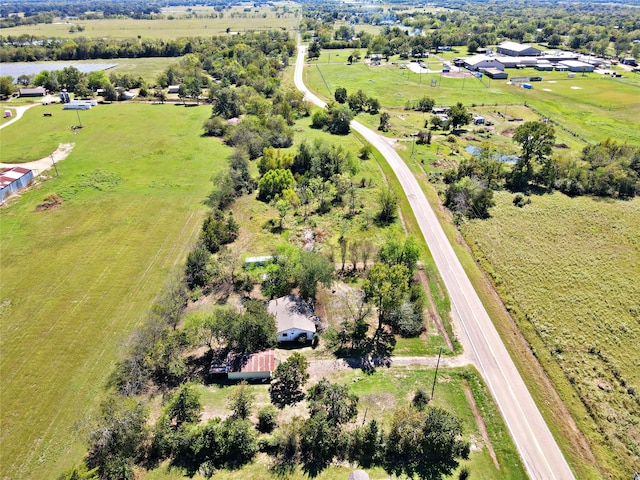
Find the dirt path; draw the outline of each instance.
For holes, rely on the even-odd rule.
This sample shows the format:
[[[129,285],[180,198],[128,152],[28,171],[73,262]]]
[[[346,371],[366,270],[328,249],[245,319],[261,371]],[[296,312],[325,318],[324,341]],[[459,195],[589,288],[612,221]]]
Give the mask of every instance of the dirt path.
[[[30,108],[31,108],[38,105],[39,104],[29,104],[31,105],[17,106],[9,106],[6,108],[12,108],[16,110],[16,115],[12,119],[1,125],[0,124],[0,129],[1,129],[16,122],[23,116],[24,112]]]
[[[67,144],[59,144],[58,148],[48,156],[39,160],[30,162],[13,164],[9,163],[0,163],[0,168],[10,168],[18,166],[33,170],[35,175],[40,175],[45,171],[53,167],[53,164],[65,159],[70,154],[76,143],[69,143]]]
[[[473,412],[475,420],[484,442],[487,447],[490,456],[497,470],[500,470],[500,466],[497,460],[496,455],[488,435],[488,432],[484,421],[476,404],[471,390],[466,380],[462,379],[462,386],[468,402]]]

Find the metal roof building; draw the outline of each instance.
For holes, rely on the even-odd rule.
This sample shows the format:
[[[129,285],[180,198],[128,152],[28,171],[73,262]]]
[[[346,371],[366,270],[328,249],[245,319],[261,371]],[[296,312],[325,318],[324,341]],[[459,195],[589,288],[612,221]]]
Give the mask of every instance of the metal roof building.
[[[32,170],[21,167],[15,167],[3,170],[0,174],[0,200],[2,202],[12,194],[28,186],[29,183],[33,181],[34,175]]]

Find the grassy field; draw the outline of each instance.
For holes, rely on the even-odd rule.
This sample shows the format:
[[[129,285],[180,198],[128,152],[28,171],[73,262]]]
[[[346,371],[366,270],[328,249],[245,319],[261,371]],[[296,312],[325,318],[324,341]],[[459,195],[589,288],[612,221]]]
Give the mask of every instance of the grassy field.
[[[558,124],[558,128],[588,140],[602,140],[608,137],[640,143],[640,132],[637,119],[640,115],[640,75],[629,73],[627,78],[617,79],[594,73],[568,78],[567,72],[538,72],[532,69],[509,71],[510,76],[543,76],[543,81],[534,83],[534,89],[528,90],[509,85],[505,81],[471,78],[449,78],[439,73],[418,74],[398,67],[399,59],[392,58],[390,62],[379,67],[371,67],[363,63],[346,66],[346,60],[351,50],[325,50],[319,59],[307,68],[306,79],[311,87],[325,97],[332,98],[336,87],[346,87],[349,93],[361,89],[369,95],[379,99],[384,109],[402,109],[407,100],[417,100],[424,96],[432,97],[438,106],[461,102],[467,106],[490,106],[527,105],[533,108],[542,116],[549,117]],[[427,63],[431,69],[440,69],[443,63],[431,58]]]
[[[51,153],[60,142],[75,142],[72,154],[58,165],[61,177],[45,180],[0,211],[2,238],[0,250],[2,283],[0,341],[2,381],[1,400],[1,446],[0,478],[53,478],[84,456],[84,446],[79,426],[105,394],[105,386],[128,332],[145,316],[153,299],[159,293],[170,272],[180,268],[188,249],[200,226],[204,210],[202,202],[211,188],[210,177],[221,165],[229,150],[215,141],[200,136],[201,126],[211,109],[154,105],[112,104],[81,112],[84,128],[74,135],[68,126],[77,124],[76,111],[62,111],[61,107],[36,107],[28,111],[22,120],[0,131],[2,162],[39,159]],[[59,208],[36,212],[36,207],[50,193],[57,193],[65,200]],[[53,117],[41,117],[45,108],[53,113]]]
[[[469,468],[473,478],[507,479],[511,480],[527,478],[516,450],[489,393],[474,369],[453,369],[439,372],[432,405],[441,407],[457,415],[463,423],[464,434],[473,447],[469,460],[461,463]],[[359,396],[359,413],[357,423],[374,418],[384,423],[389,420],[394,406],[409,403],[412,395],[419,387],[430,392],[435,370],[420,367],[393,367],[381,369],[370,375],[364,375],[358,370],[334,370],[327,378],[340,383],[350,385],[351,391]],[[204,407],[202,418],[225,417],[230,414],[225,402],[229,393],[235,386],[220,387],[213,385],[200,388]],[[249,478],[259,480],[273,478],[268,471],[269,457],[259,455],[254,463],[239,470],[217,472],[215,476],[227,480]],[[463,390],[465,383],[471,391],[478,409],[486,423],[488,437],[500,468],[496,468],[489,453],[489,449],[481,434]],[[184,473],[179,470],[171,470],[166,465],[142,475],[145,480],[166,480],[183,478]],[[329,480],[344,479],[352,469],[345,465],[329,467],[315,478]],[[269,403],[267,386],[261,385],[252,385],[256,398],[254,412]],[[305,415],[306,407],[303,403],[280,411],[279,423],[286,422],[295,415]],[[381,479],[390,477],[382,469],[376,468],[368,471],[372,479]],[[290,478],[294,480],[309,478],[298,469]]]
[[[531,341],[541,361],[556,363],[573,389],[564,392],[565,402],[571,406],[579,399],[585,406],[588,416],[576,419],[610,468],[621,476],[631,474],[622,465],[636,465],[640,457],[639,401],[640,363],[635,346],[640,336],[640,258],[638,254],[640,215],[640,201],[614,201],[580,197],[572,199],[561,194],[534,196],[531,204],[521,210],[513,207],[510,194],[502,192],[497,195],[497,205],[492,211],[492,218],[483,222],[468,222],[464,231],[478,257],[491,266],[484,265],[509,306],[519,309],[524,321],[523,329],[531,331],[539,340],[539,345]]]
[[[3,35],[17,35],[26,34],[40,37],[73,38],[87,37],[92,38],[137,38],[174,39],[199,36],[210,36],[226,33],[227,29],[233,32],[241,32],[282,28],[290,30],[296,28],[298,23],[297,8],[291,2],[275,2],[276,8],[272,7],[251,8],[250,12],[245,12],[243,7],[234,7],[229,10],[225,10],[223,18],[207,18],[210,14],[215,13],[214,8],[201,6],[192,8],[190,12],[180,7],[165,9],[163,17],[155,20],[117,19],[75,20],[71,21],[58,19],[54,23],[15,27],[3,29]],[[70,31],[72,26],[80,26],[84,28],[83,32]],[[284,6],[288,6],[287,12],[283,12]]]

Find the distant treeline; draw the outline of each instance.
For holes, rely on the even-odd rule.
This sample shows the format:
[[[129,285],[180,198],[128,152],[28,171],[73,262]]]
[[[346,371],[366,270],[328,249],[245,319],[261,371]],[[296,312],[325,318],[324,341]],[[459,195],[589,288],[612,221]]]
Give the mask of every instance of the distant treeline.
[[[45,39],[31,35],[7,36],[0,36],[0,62],[24,62],[48,60],[76,60],[149,57],[177,57],[192,53],[207,55],[225,48],[236,43],[243,43],[267,55],[281,48],[283,42],[287,44],[286,49],[291,56],[295,50],[295,42],[286,36],[283,38],[280,32],[273,31],[260,33],[250,37],[241,36],[195,37],[171,40],[155,39],[93,39],[82,37],[74,39]],[[265,35],[268,41],[262,41]]]

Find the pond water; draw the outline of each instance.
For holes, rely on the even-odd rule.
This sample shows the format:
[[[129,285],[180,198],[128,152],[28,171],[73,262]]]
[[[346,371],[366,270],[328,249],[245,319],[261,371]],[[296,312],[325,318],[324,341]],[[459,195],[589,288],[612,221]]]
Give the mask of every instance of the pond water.
[[[117,66],[117,64],[111,63],[87,63],[65,62],[20,62],[16,63],[0,63],[0,76],[10,76],[14,78],[14,82],[19,75],[34,75],[42,71],[46,70],[50,71],[61,70],[67,67],[72,66],[84,73],[101,70],[106,70]]]

